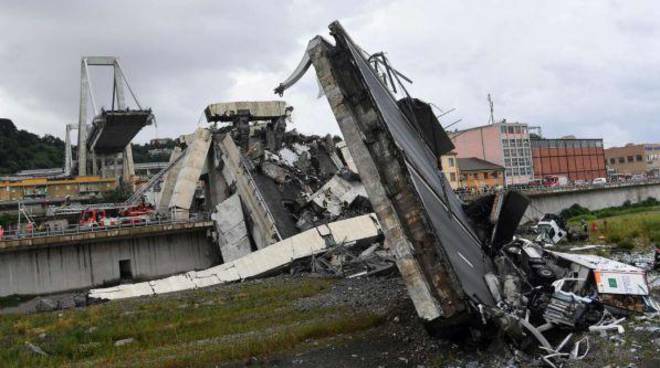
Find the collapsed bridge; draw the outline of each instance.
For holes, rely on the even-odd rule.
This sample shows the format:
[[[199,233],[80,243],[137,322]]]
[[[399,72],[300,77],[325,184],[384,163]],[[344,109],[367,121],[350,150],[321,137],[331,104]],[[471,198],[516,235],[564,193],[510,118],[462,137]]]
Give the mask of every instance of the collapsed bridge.
[[[478,234],[437,165],[439,155],[451,151],[453,145],[433,114],[428,113],[429,105],[410,98],[396,101],[376,69],[371,67],[368,56],[357,46],[339,23],[335,22],[329,26],[335,45],[318,36],[310,41],[303,59],[293,75],[274,90],[280,94],[293,85],[312,64],[333,111],[384,233],[386,246],[396,255],[398,267],[420,317],[431,324],[449,326],[463,323],[469,314],[483,306],[495,306],[495,301],[483,276],[494,272],[495,267],[487,252],[509,241],[527,205],[526,198],[515,193],[502,193],[490,203],[491,211],[486,232]],[[387,69],[388,75],[397,74],[395,70]]]

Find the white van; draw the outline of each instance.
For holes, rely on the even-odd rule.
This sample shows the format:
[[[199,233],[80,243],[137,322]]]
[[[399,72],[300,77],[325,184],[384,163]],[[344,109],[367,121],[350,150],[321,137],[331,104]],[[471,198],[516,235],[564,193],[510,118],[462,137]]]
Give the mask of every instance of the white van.
[[[597,178],[593,179],[592,184],[595,185],[603,185],[607,183],[607,179],[603,177],[599,177],[601,178]]]

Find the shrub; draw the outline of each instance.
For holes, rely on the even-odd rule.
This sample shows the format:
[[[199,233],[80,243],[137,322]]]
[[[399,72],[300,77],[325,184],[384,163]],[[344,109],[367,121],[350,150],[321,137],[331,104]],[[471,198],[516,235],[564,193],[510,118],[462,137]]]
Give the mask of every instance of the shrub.
[[[656,244],[656,245],[660,245],[660,228],[656,229],[654,229],[649,232],[649,238],[650,242]]]
[[[616,244],[620,243],[622,239],[620,235],[616,233],[609,235],[608,237],[608,241],[612,243]]]
[[[579,205],[579,204],[576,203],[569,207],[570,208],[565,209],[560,212],[560,216],[565,219],[569,219],[578,216],[583,215],[587,215],[591,213],[592,212],[588,209]]]
[[[631,238],[626,238],[618,242],[618,248],[619,248],[626,250],[631,250],[636,246]]]

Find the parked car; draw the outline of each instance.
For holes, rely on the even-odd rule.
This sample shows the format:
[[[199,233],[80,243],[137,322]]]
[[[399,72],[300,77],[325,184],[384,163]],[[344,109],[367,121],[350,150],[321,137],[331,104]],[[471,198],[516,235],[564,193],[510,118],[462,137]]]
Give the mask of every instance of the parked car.
[[[607,183],[607,179],[606,178],[600,177],[601,178],[597,178],[593,179],[592,184],[595,185],[603,185]]]
[[[543,178],[543,186],[548,187],[559,187],[564,186],[568,184],[568,179],[566,176],[560,175],[550,175],[552,176],[547,176]]]
[[[636,174],[631,177],[632,182],[633,181],[642,181],[646,180],[646,176],[642,174]]]
[[[578,179],[574,181],[574,185],[579,186],[583,186],[588,184],[585,180],[579,179]]]

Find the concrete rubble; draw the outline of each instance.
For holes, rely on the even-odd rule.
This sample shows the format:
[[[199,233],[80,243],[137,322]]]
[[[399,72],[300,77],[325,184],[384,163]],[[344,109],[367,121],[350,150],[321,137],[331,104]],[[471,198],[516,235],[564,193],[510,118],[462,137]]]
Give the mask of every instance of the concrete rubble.
[[[293,85],[312,65],[345,139],[329,136],[307,136],[286,129],[292,108],[283,101],[249,101],[212,104],[204,111],[211,128],[200,128],[182,140],[181,147],[174,150],[171,162],[184,155],[164,176],[158,208],[176,218],[187,218],[191,212],[208,211],[215,223],[214,234],[222,259],[218,266],[151,281],[90,290],[89,299],[110,300],[169,293],[299,270],[349,278],[399,272],[417,312],[431,334],[452,337],[468,332],[477,340],[503,335],[520,346],[538,347],[539,359],[553,368],[586,357],[589,351],[589,333],[622,333],[622,321],[631,313],[659,313],[660,309],[652,297],[644,269],[597,256],[554,252],[547,249],[567,236],[564,224],[552,216],[542,219],[534,239],[528,240],[515,234],[530,200],[516,191],[497,191],[466,204],[456,196],[441,170],[439,157],[455,148],[427,103],[409,96],[396,100],[390,89],[405,90],[399,79],[405,77],[385,62],[382,74],[373,65],[373,59],[354,42],[338,22],[330,24],[334,45],[319,36],[311,40],[299,67],[275,92],[281,94]]]

